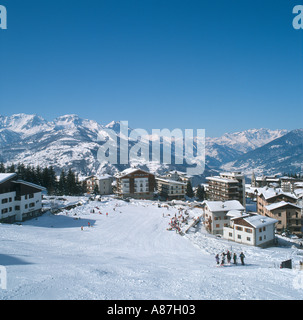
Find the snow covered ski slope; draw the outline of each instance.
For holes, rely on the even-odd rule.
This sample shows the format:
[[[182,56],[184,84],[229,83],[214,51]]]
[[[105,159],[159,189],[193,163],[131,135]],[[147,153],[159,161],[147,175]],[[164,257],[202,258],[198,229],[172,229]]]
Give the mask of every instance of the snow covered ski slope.
[[[5,266],[7,274],[7,289],[0,289],[0,299],[116,299],[120,300],[147,299],[155,300],[162,299],[303,299],[303,271],[278,268],[279,263],[287,258],[292,258],[295,264],[302,258],[298,249],[286,246],[263,249],[236,244],[206,234],[201,226],[195,230],[191,230],[183,236],[175,232],[167,230],[171,217],[178,214],[178,206],[163,208],[150,201],[136,201],[126,202],[109,198],[99,202],[89,202],[82,206],[54,215],[47,213],[36,219],[30,220],[19,225],[0,224],[1,245],[0,250],[0,265]],[[227,250],[231,250],[239,254],[242,250],[246,255],[245,266],[231,264],[221,268],[216,267],[215,254]],[[200,209],[188,209],[190,218],[201,214]]]

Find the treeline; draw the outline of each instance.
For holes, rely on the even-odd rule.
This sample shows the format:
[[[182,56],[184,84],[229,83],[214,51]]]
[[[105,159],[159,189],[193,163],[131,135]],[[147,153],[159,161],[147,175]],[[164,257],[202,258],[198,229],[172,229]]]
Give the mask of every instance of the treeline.
[[[0,173],[15,173],[18,175],[18,179],[33,183],[45,187],[47,190],[49,195],[71,195],[69,196],[81,195],[85,192],[84,188],[82,184],[79,180],[77,175],[70,168],[66,173],[63,169],[60,175],[58,178],[53,167],[52,166],[48,167],[41,168],[40,166],[26,166],[23,164],[14,165],[14,164],[5,167],[3,163],[0,163]]]
[[[284,173],[283,176],[286,176],[298,179],[303,178],[303,174],[299,173]]]

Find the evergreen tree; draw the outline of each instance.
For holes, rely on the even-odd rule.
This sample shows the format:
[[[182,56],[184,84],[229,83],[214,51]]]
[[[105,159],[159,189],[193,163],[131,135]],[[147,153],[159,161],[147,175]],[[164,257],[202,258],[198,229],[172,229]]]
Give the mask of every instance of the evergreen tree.
[[[56,193],[57,192],[57,188],[58,184],[56,174],[53,167],[51,165],[48,171],[49,178],[49,182],[48,193],[52,195]]]
[[[35,184],[42,185],[43,182],[42,171],[39,165],[33,170],[33,180]]]
[[[62,170],[60,176],[58,184],[58,193],[59,195],[63,195],[65,194],[67,189],[66,186],[66,177],[65,172],[66,171]]]
[[[24,174],[24,179],[25,181],[34,183],[35,179],[35,171],[33,166],[32,168],[29,164],[25,169]]]
[[[204,187],[199,184],[197,187],[196,193],[196,197],[197,197],[199,201],[203,201],[205,197],[205,194]]]
[[[187,182],[186,191],[186,196],[190,197],[190,198],[194,197],[194,194],[192,186],[190,181]]]
[[[25,169],[26,169],[24,164],[22,162],[20,165],[20,162],[17,166],[17,169],[18,179],[25,180]]]
[[[74,172],[70,169],[69,168],[66,178],[66,193],[69,195],[75,195],[77,193],[77,189],[75,176]]]
[[[6,172],[5,167],[2,161],[0,164],[0,173],[5,173]]]
[[[99,189],[98,184],[95,184],[93,192],[93,194],[97,195],[98,193],[99,195]]]
[[[7,167],[6,172],[9,173],[15,173],[16,169],[15,171],[15,166],[16,165],[12,164],[11,165]]]

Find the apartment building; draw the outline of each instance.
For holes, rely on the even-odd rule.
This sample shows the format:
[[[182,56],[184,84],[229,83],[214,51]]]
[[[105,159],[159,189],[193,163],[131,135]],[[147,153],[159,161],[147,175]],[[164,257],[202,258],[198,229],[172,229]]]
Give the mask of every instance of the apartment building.
[[[204,211],[204,221],[206,230],[210,233],[216,235],[218,234],[223,235],[223,228],[228,227],[230,223],[230,218],[238,216],[242,216],[245,210],[243,206],[238,200],[218,201],[212,201],[206,200],[202,203],[202,207]]]
[[[280,189],[275,189],[269,188],[258,194],[257,201],[257,209],[258,213],[264,216],[271,217],[278,220],[276,227],[277,232],[281,233],[286,230],[290,233],[302,236],[302,206],[298,204],[298,200],[296,196],[292,193],[284,192]]]
[[[235,241],[235,242],[250,245],[263,247],[274,244],[275,238],[275,226],[278,220],[269,217],[265,217],[261,215],[255,214],[250,214],[239,217],[235,217],[230,220],[230,225],[223,228],[223,236],[225,239]]]
[[[83,184],[85,185],[86,192],[92,194],[95,192],[97,186],[98,194],[103,195],[113,194],[112,186],[113,178],[112,176],[107,174],[102,174],[104,175],[93,175],[88,177],[83,180]]]
[[[217,201],[238,200],[244,207],[246,202],[245,199],[245,177],[240,172],[220,173],[220,176],[207,177],[208,182],[207,199],[213,201]]]
[[[273,203],[265,206],[265,210],[264,215],[277,219],[278,221],[276,228],[277,232],[282,233],[283,231],[287,231],[293,234],[300,236],[302,235],[302,207],[290,202],[280,201],[282,202]]]
[[[168,179],[160,178],[156,178],[157,188],[159,195],[169,200],[177,199],[181,200],[185,199],[186,188],[187,184],[186,182],[179,181]]]
[[[42,206],[42,192],[45,188],[28,182],[17,179],[17,174],[13,173],[0,173],[0,222],[6,222],[11,223],[15,221],[22,221],[27,219],[33,217],[37,216],[41,214]]]
[[[155,187],[155,176],[151,173],[145,171],[141,169],[129,168],[116,175],[116,193],[119,197],[126,198],[128,197],[140,199],[152,199],[154,195]]]

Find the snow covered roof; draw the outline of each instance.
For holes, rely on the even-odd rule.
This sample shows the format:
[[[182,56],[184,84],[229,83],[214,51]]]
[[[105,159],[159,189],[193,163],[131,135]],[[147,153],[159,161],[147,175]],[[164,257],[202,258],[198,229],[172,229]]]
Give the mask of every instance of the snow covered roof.
[[[36,184],[21,180],[12,181],[15,183],[23,184],[37,189],[42,190],[44,190],[42,191],[46,190],[46,188]]]
[[[168,179],[162,178],[157,177],[156,180],[162,181],[167,183],[170,184],[175,184],[179,185],[186,186],[187,183],[186,182],[182,182]]]
[[[301,209],[301,207],[292,203],[283,201],[275,203],[273,203],[269,205],[265,206],[266,209],[272,211],[270,210],[275,210],[275,209],[283,207],[287,205],[288,205]]]
[[[112,176],[108,174],[101,174],[103,175],[98,175],[97,178],[99,180],[103,180],[112,178]]]
[[[147,174],[151,174],[151,173],[146,171],[139,168],[128,168],[124,170],[116,175],[117,178],[121,178],[122,177],[130,174],[140,170],[141,171],[145,172]]]
[[[290,197],[294,199],[297,199],[297,197],[293,194],[289,192],[285,192],[280,188],[271,188],[266,187],[262,188],[256,188],[258,193],[261,197],[262,194],[266,200],[274,197],[280,195],[284,195]]]
[[[303,187],[303,182],[296,182],[293,184],[297,187]]]
[[[245,217],[250,215],[242,211],[238,210],[231,210],[227,212],[226,216],[233,217],[231,218]]]
[[[250,224],[255,228],[259,228],[265,226],[276,223],[279,221],[277,220],[266,216],[260,215],[255,215],[251,216],[243,218],[243,220],[244,220]]]
[[[17,174],[15,173],[0,173],[0,183],[3,183],[8,180],[17,176]]]
[[[302,196],[303,194],[303,188],[299,188],[299,189],[294,190],[294,192],[298,198]]]
[[[242,205],[238,200],[218,201],[210,201],[206,200],[202,203],[204,204],[208,207],[210,211],[215,212],[220,212],[224,211],[227,212],[233,210],[235,210],[244,211],[245,209]]]
[[[218,181],[216,182],[231,183],[239,183],[239,181],[234,179],[223,178],[219,176],[214,176],[212,177],[206,177],[207,180]]]

